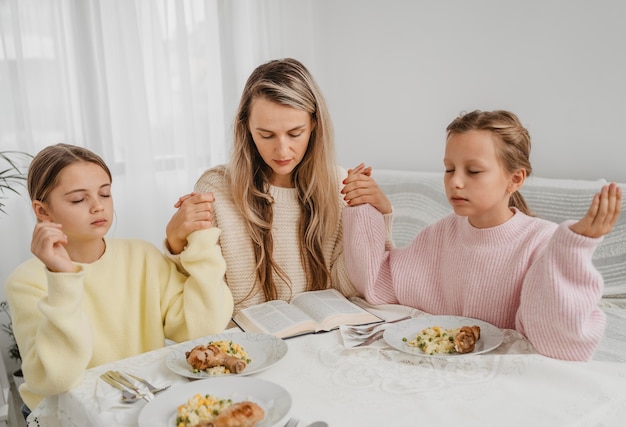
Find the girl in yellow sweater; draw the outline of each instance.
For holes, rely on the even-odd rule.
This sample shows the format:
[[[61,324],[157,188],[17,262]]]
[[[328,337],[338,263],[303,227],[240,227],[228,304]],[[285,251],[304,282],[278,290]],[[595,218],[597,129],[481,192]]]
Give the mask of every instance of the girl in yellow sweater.
[[[224,281],[225,265],[218,242],[219,230],[200,225],[188,237],[188,245],[181,254],[180,261],[190,276],[184,275],[153,245],[142,240],[111,239],[105,237],[111,226],[114,214],[111,190],[112,177],[108,167],[100,157],[88,150],[73,145],[60,144],[44,148],[33,160],[28,173],[28,188],[37,222],[33,233],[31,250],[35,257],[18,266],[8,279],[6,288],[13,319],[14,332],[22,357],[22,366],[25,382],[20,388],[20,394],[28,408],[34,408],[43,397],[63,393],[80,382],[85,369],[165,346],[165,339],[182,341],[222,331],[229,322],[233,309],[232,296]]]

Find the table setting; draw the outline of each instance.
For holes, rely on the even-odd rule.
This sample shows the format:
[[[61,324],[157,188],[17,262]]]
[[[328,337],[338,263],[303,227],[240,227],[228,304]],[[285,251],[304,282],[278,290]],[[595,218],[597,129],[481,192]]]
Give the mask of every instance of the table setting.
[[[266,413],[257,426],[294,427],[327,426],[410,426],[425,423],[444,426],[462,423],[466,426],[517,426],[542,425],[575,426],[622,425],[626,412],[626,364],[606,361],[570,362],[548,358],[538,354],[527,340],[514,330],[500,329],[480,321],[456,316],[433,316],[405,306],[370,307],[384,321],[360,335],[347,326],[328,332],[281,339],[269,335],[245,332],[235,327],[222,333],[177,344],[87,370],[82,383],[65,393],[44,399],[27,420],[29,426],[102,427],[106,426],[153,427],[175,427],[176,408],[198,392],[232,397],[233,401],[250,401],[259,405]],[[244,344],[252,362],[239,374],[213,376],[193,371],[184,365],[184,357],[194,346],[216,340],[225,340]],[[480,324],[481,333],[471,353],[428,354],[407,344],[421,328],[436,325],[446,328]],[[117,371],[130,378],[139,392],[149,392],[150,388],[136,378],[146,381],[156,390],[148,400],[141,398],[133,403],[122,403],[122,391],[99,378],[110,371]],[[366,345],[358,345],[377,332],[376,339]]]

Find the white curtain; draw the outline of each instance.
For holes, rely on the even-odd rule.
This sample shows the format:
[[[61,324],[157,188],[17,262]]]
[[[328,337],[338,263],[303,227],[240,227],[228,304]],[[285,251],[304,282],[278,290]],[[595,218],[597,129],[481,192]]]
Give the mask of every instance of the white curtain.
[[[0,0],[0,151],[17,150],[34,154],[47,145],[63,142],[84,146],[100,154],[112,170],[116,220],[108,236],[142,238],[161,247],[166,224],[174,211],[173,206],[178,197],[190,191],[203,170],[228,160],[233,117],[245,79],[257,65],[269,59],[285,56],[280,43],[281,11],[286,5],[283,0]],[[17,265],[30,257],[30,241],[35,220],[24,188],[21,196],[4,194],[5,214],[0,213],[0,284],[4,285],[6,278]],[[6,337],[0,333],[0,347],[8,364]],[[0,286],[0,300],[4,300],[4,286]]]
[[[33,154],[49,144],[65,142],[87,147],[102,155],[114,174],[113,187],[117,218],[110,236],[144,238],[159,245],[164,235],[165,224],[173,212],[172,206],[179,196],[191,190],[200,173],[207,168],[226,161],[229,155],[232,121],[242,86],[251,70],[260,63],[281,53],[278,32],[280,25],[280,1],[143,0],[0,0],[0,150],[21,150]],[[13,233],[14,241],[30,240],[31,225],[16,224],[16,210],[21,210],[33,225],[34,221],[25,196],[15,207],[8,201],[8,216],[0,217],[3,232]]]
[[[0,151],[19,150],[34,154],[47,145],[63,142],[84,146],[100,154],[112,170],[116,220],[108,236],[143,238],[160,247],[177,198],[190,191],[202,171],[229,158],[233,117],[243,85],[252,70],[266,60],[285,56],[281,44],[281,20],[287,0],[0,0]],[[0,214],[0,285],[18,264],[30,257],[30,240],[35,222],[25,188],[21,196],[7,194],[4,200],[6,214]],[[3,285],[0,289],[0,300],[5,299]],[[299,2],[306,11],[310,6],[307,2]],[[0,335],[0,344],[7,338]]]

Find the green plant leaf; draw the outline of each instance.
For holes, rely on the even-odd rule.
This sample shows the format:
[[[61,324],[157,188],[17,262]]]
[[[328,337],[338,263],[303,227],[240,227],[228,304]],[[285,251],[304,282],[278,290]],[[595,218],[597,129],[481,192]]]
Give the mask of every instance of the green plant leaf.
[[[18,151],[0,151],[0,212],[5,213],[4,207],[5,205],[2,200],[6,198],[4,195],[8,192],[19,194],[20,190],[26,187],[27,173],[28,166],[32,157],[30,154]]]

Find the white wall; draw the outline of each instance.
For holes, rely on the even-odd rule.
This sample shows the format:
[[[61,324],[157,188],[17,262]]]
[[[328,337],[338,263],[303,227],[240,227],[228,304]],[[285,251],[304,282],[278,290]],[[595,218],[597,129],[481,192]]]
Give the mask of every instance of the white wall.
[[[614,0],[535,0],[521,1],[479,0],[314,0],[313,4],[314,56],[305,57],[328,99],[335,126],[339,159],[343,166],[350,167],[363,160],[373,167],[441,171],[446,125],[461,112],[476,109],[507,109],[515,112],[530,131],[533,142],[531,158],[535,176],[594,179],[602,178],[626,183],[626,136],[622,129],[626,113],[626,2]],[[301,42],[294,33],[284,53],[299,54],[302,50]]]

